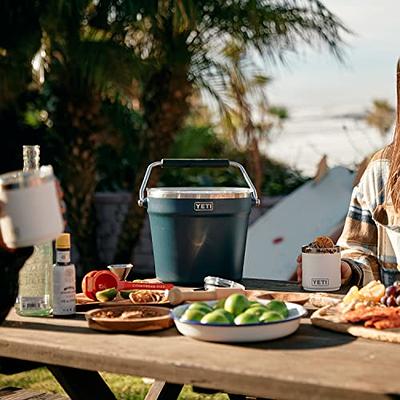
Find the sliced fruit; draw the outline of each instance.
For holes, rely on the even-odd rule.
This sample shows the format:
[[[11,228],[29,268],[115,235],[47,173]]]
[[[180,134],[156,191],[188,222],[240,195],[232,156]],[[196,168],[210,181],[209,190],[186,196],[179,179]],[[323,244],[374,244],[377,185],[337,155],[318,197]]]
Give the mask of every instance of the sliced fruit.
[[[132,292],[134,292],[134,290],[122,290],[118,293],[120,293],[121,297],[125,299],[129,299],[129,294]]]
[[[118,293],[118,290],[115,288],[111,288],[96,292],[96,297],[100,302],[104,302],[111,301],[115,298]]]

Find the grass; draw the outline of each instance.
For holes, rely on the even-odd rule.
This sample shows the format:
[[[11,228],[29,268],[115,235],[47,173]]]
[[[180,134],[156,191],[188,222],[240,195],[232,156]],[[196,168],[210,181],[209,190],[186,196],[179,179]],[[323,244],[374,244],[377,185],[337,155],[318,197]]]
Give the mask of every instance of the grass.
[[[4,375],[0,374],[0,388],[9,386],[18,387],[55,393],[66,394],[50,372],[45,368],[39,368],[34,370],[20,373],[13,375]],[[144,399],[148,390],[150,385],[144,383],[142,378],[116,374],[106,373],[101,373],[104,379],[110,387],[118,400],[140,400]],[[185,386],[179,398],[181,400],[228,400],[228,395],[220,393],[212,395],[207,395],[193,392],[190,386]]]

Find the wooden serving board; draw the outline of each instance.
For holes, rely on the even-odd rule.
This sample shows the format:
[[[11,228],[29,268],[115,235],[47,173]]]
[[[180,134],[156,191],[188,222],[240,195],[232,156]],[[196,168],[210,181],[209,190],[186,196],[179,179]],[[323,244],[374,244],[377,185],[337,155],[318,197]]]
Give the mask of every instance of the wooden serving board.
[[[380,330],[373,328],[367,328],[363,326],[349,323],[342,321],[339,314],[333,312],[334,308],[331,306],[326,306],[314,312],[310,318],[313,325],[333,331],[349,334],[353,336],[380,341],[400,344],[400,328]]]
[[[157,303],[153,302],[149,302],[140,304],[138,303],[134,303],[128,299],[118,299],[110,301],[104,302],[95,301],[87,297],[82,293],[77,293],[76,296],[76,311],[81,312],[87,311],[96,308],[120,306],[137,305],[166,306],[170,305],[168,301],[157,302]]]
[[[280,292],[268,291],[246,290],[246,295],[247,293],[250,299],[259,300],[277,300],[294,303],[300,304],[302,305],[309,301],[310,296],[308,293],[298,292]]]

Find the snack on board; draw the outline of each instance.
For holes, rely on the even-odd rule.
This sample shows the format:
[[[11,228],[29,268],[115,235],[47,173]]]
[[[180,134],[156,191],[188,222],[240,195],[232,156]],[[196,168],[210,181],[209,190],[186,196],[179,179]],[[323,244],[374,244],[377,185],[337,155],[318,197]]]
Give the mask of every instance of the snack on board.
[[[161,303],[166,302],[167,298],[165,291],[147,290],[136,290],[129,293],[129,299],[130,299],[132,303],[136,304],[153,303]]]
[[[330,237],[326,236],[319,236],[314,239],[314,241],[308,246],[316,248],[332,248],[334,247],[334,243]]]
[[[400,328],[400,307],[396,307],[400,292],[400,282],[386,288],[380,281],[375,280],[368,283],[367,285],[360,289],[355,286],[351,288],[341,302],[336,307],[336,312],[340,315],[343,322],[354,323],[363,323],[365,327],[374,328],[380,330],[387,329]]]
[[[344,319],[348,322],[354,323],[363,322],[365,327],[369,327],[379,329],[379,330],[386,329],[400,328],[400,308],[396,307],[387,307],[378,305],[374,306],[366,307],[364,306],[352,311],[350,311],[344,314]]]
[[[385,293],[385,287],[380,281],[374,280],[367,284],[367,285],[360,289],[356,286],[352,286],[342,301],[346,304],[357,303],[361,303],[364,305],[369,305],[379,303],[382,297]]]
[[[330,253],[335,252],[335,245],[331,238],[327,236],[318,236],[310,243],[306,246],[304,246],[303,251],[306,253],[317,252],[326,253]]]
[[[146,318],[155,317],[159,315],[156,311],[152,310],[146,310],[136,309],[134,310],[124,311],[104,310],[100,310],[94,313],[91,317],[100,318],[114,319],[115,318],[127,320],[128,319],[133,319]]]

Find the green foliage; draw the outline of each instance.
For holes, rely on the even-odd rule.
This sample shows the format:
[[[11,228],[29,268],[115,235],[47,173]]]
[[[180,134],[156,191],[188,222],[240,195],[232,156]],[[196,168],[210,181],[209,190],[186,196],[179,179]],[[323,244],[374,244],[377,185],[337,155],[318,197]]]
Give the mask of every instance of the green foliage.
[[[271,196],[282,195],[288,194],[309,180],[309,178],[304,177],[300,172],[287,166],[283,163],[268,159],[263,159],[263,181],[262,188],[263,194]]]
[[[108,102],[103,104],[103,111],[109,120],[112,126],[108,134],[110,136],[107,141],[100,145],[97,150],[97,170],[98,178],[97,191],[116,191],[120,190],[131,191],[134,185],[141,159],[141,147],[143,127],[143,122],[140,114],[131,109],[123,106],[119,103],[112,103]]]
[[[212,127],[206,126],[188,126],[177,135],[172,147],[170,154],[170,158],[229,158],[230,155],[227,143],[217,137]],[[202,169],[196,168],[189,168],[181,169],[175,168],[163,170],[160,185],[165,186],[240,186],[246,185],[235,170],[227,169],[206,168]]]
[[[227,142],[217,136],[211,127],[187,127],[178,134],[171,151],[170,156],[176,158],[226,158],[237,161],[246,166],[248,162],[246,153],[231,148]],[[196,168],[180,169],[164,169],[161,179],[161,186],[246,186],[246,184],[238,172],[238,171],[230,169],[200,169]],[[262,191],[264,195],[274,196],[288,194],[304,183],[308,180],[300,172],[289,167],[283,163],[263,157],[262,162],[263,174]]]

